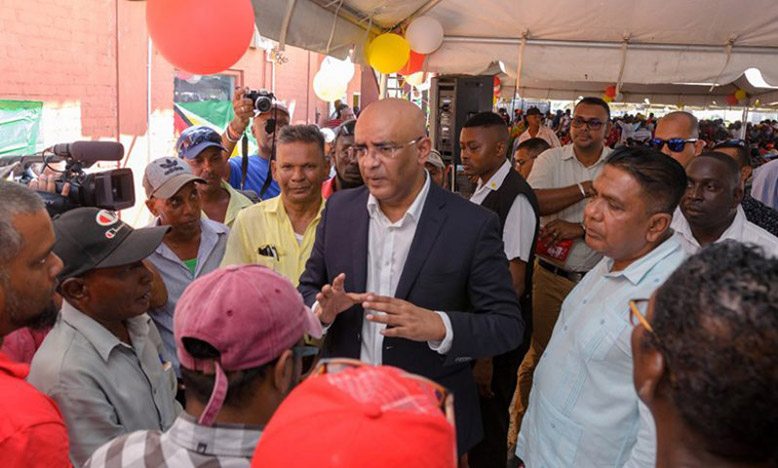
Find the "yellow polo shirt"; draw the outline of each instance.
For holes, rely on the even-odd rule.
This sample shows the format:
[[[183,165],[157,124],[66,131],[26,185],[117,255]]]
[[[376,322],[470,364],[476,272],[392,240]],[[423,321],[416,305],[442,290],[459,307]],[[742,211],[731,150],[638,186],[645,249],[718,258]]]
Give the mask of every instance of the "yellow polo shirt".
[[[221,266],[237,264],[260,264],[268,267],[290,280],[296,287],[313,247],[316,231],[326,202],[323,198],[317,215],[306,229],[300,244],[298,242],[280,196],[279,196],[241,210],[238,214],[230,233]]]
[[[253,205],[253,202],[247,197],[239,192],[226,182],[222,180],[221,185],[229,194],[230,198],[225,216],[224,224],[231,228],[232,228],[235,220],[238,214],[242,209]],[[201,213],[201,218],[208,219],[207,215],[203,210]]]

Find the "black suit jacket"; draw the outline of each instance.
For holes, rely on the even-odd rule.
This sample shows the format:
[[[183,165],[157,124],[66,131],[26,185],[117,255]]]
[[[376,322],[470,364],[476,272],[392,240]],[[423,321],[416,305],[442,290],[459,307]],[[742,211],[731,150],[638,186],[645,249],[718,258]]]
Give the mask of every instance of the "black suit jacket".
[[[464,453],[483,437],[478,398],[470,363],[471,359],[495,356],[516,348],[521,344],[524,326],[503,248],[498,218],[494,213],[431,184],[397,288],[395,296],[427,309],[445,312],[451,320],[453,341],[450,351],[444,355],[430,349],[427,343],[398,338],[385,338],[383,344],[383,363],[436,380],[454,393],[459,454]],[[345,273],[345,291],[366,293],[369,215],[367,208],[368,189],[362,188],[336,192],[328,201],[319,224],[312,252],[300,281],[299,289],[308,305],[313,305],[317,293],[340,273]],[[361,306],[355,306],[337,315],[326,336],[322,353],[327,357],[345,357],[359,359],[364,311]]]

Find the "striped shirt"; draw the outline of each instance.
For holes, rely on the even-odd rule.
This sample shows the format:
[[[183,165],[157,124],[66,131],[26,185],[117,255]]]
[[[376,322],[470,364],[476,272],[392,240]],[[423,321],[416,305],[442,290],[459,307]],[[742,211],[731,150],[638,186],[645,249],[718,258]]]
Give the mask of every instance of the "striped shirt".
[[[193,468],[228,468],[249,467],[251,458],[262,432],[260,427],[236,424],[215,424],[209,427],[197,424],[196,418],[183,411],[168,431],[139,431],[119,437],[99,448],[85,464],[83,468],[163,468],[170,467]]]

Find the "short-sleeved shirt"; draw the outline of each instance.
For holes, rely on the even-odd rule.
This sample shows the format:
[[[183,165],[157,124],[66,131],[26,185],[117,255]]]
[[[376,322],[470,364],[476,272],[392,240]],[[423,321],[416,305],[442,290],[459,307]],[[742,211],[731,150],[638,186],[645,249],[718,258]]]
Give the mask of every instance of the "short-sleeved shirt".
[[[248,468],[255,448],[261,436],[262,427],[237,424],[216,423],[212,426],[200,426],[192,415],[182,412],[168,432],[152,431],[140,431],[120,437],[98,449],[83,468],[160,468],[175,467],[200,468],[217,467]]]
[[[535,161],[528,180],[533,189],[555,189],[562,188],[593,180],[602,170],[605,160],[611,149],[604,145],[599,160],[587,168],[576,158],[573,144],[558,148],[553,148],[541,153]],[[598,253],[587,246],[583,239],[576,239],[562,267],[568,271],[585,272],[591,269],[602,258],[602,254]],[[582,223],[586,200],[581,201],[554,214],[541,217],[541,225],[545,225],[556,219],[574,223]],[[543,259],[555,263],[560,263],[548,258]]]
[[[168,430],[182,408],[175,399],[177,382],[165,348],[155,326],[149,316],[144,314],[125,321],[132,345],[126,344],[93,319],[64,302],[58,321],[46,338],[33,359],[28,381],[55,401],[64,416],[70,439],[71,460],[79,467],[98,448],[107,442],[126,433],[145,429]]]
[[[772,257],[778,257],[778,239],[767,231],[752,223],[747,220],[743,208],[738,205],[736,215],[732,223],[715,242],[720,242],[727,239],[734,240],[743,243],[754,244],[764,249],[765,254]],[[700,251],[702,247],[692,233],[691,227],[679,208],[677,208],[674,214],[671,227],[681,235],[681,242],[684,249],[690,256]]]
[[[211,272],[219,267],[225,252],[229,230],[225,225],[208,219],[201,219],[201,237],[194,272],[187,266],[186,261],[193,259],[180,259],[164,242],[147,258],[159,271],[167,290],[168,299],[164,306],[148,311],[157,327],[173,364],[176,374],[180,375],[179,364],[173,332],[173,316],[176,304],[181,295],[188,285],[197,278]],[[151,225],[159,226],[159,219],[155,219]]]
[[[559,140],[554,131],[547,127],[541,126],[535,138],[540,138],[544,140],[553,148],[561,147],[561,144]],[[529,139],[533,138],[528,130],[526,130],[517,138],[513,148],[514,153],[518,147],[518,145]]]
[[[222,180],[221,185],[228,192],[230,196],[223,224],[231,228],[237,215],[240,210],[253,204],[253,202],[247,197],[239,192],[226,182]],[[205,211],[202,211],[201,218],[209,219]]]
[[[29,365],[13,362],[0,352],[0,429],[0,466],[7,467],[56,468],[69,466],[68,439],[66,426],[56,403],[24,380],[29,371]]]
[[[268,175],[269,161],[257,155],[252,155],[248,157],[249,161],[245,184],[241,189],[241,182],[242,170],[241,172],[242,157],[233,157],[228,160],[230,167],[230,173],[229,184],[236,189],[248,190],[252,190],[264,200],[276,197],[280,194],[280,189],[276,181],[271,178],[271,182],[264,194],[260,193]]]
[[[249,264],[258,264],[267,266],[286,278],[296,286],[310,256],[315,238],[316,231],[326,202],[322,198],[318,213],[308,226],[303,234],[302,242],[298,242],[290,219],[287,214],[281,197],[276,197],[240,211],[230,234],[222,265]]]
[[[502,235],[505,253],[508,260],[519,259],[528,263],[531,252],[536,226],[535,214],[531,204],[523,194],[519,194],[514,201],[508,213]],[[488,195],[501,187],[511,168],[510,162],[506,160],[496,173],[485,183],[480,182],[470,200],[475,203],[481,205]]]

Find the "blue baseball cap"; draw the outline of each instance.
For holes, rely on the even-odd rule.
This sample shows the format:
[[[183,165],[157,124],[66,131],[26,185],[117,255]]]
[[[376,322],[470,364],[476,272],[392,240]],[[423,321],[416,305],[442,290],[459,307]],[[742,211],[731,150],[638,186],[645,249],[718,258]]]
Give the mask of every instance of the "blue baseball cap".
[[[209,147],[217,147],[226,150],[221,143],[221,136],[218,132],[211,128],[203,125],[198,125],[189,127],[182,132],[176,143],[176,151],[179,158],[186,159],[191,159],[195,158],[204,150]]]

